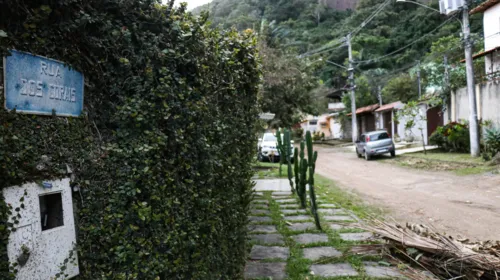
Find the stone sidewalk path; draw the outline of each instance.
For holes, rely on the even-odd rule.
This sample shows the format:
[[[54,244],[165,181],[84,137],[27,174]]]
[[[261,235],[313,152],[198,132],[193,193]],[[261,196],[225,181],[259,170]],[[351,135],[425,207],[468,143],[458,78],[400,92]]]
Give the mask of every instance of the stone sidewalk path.
[[[399,279],[404,278],[397,268],[383,265],[382,259],[378,256],[365,256],[348,254],[351,249],[359,245],[376,243],[380,242],[372,234],[356,228],[357,217],[345,210],[338,208],[333,204],[319,197],[318,199],[323,231],[317,230],[312,216],[309,209],[301,209],[298,199],[289,192],[283,190],[281,181],[277,188],[269,182],[265,182],[266,186],[271,186],[270,192],[259,188],[252,205],[249,228],[250,233],[249,242],[251,247],[244,275],[245,279],[270,279],[274,280],[287,279],[331,279],[331,277],[350,277],[349,279]]]

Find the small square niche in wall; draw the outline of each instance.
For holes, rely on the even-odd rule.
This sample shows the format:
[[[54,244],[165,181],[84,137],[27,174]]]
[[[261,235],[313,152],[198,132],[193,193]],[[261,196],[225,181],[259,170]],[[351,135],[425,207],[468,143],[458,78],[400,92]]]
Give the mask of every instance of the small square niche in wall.
[[[50,194],[44,195],[39,196],[40,210],[41,223],[42,231],[49,230],[55,228],[60,227],[64,225],[63,209],[62,201],[62,197],[61,193],[54,193]]]

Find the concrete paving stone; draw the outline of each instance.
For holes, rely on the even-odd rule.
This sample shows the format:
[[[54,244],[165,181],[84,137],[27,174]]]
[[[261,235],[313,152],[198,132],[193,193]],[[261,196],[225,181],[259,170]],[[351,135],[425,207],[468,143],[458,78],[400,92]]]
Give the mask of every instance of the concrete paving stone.
[[[283,245],[284,243],[284,241],[282,235],[278,234],[252,234],[254,235],[250,235],[252,241],[256,242],[260,244],[274,244]]]
[[[316,227],[314,223],[308,222],[306,223],[293,223],[292,225],[288,225],[289,230],[294,231],[299,231],[312,230],[316,229]]]
[[[295,241],[296,242],[300,244],[307,244],[324,242],[328,242],[328,236],[325,234],[311,234],[305,233],[307,234],[301,234],[293,236],[292,237]]]
[[[254,190],[258,192],[268,191],[279,192],[285,192],[289,194],[291,194],[289,180],[287,179],[258,179],[260,180],[255,180],[255,183]]]
[[[280,211],[284,214],[305,214],[308,212],[304,209],[281,209]]]
[[[348,214],[342,209],[318,209],[318,212],[321,213],[328,215],[343,215]]]
[[[274,280],[284,280],[287,276],[285,271],[286,263],[266,263],[248,262],[245,268],[244,277],[246,279],[264,278],[268,278]]]
[[[272,192],[272,196],[291,196],[292,194],[291,192],[287,191],[274,191],[276,192]]]
[[[342,221],[346,222],[349,221],[354,222],[355,220],[355,219],[349,216],[333,215],[331,216],[324,216],[323,219],[327,221]]]
[[[256,225],[250,224],[252,225],[248,225],[248,229],[252,232],[260,232],[269,233],[273,233],[277,232],[276,226],[272,225]]]
[[[334,204],[328,203],[322,204],[322,203],[317,206],[320,208],[335,208],[338,207]]]
[[[268,200],[253,200],[252,203],[255,204],[266,204],[266,206],[269,202]]]
[[[314,247],[312,248],[307,248],[303,249],[303,254],[304,258],[314,261],[318,260],[322,258],[331,257],[338,257],[343,256],[341,252],[331,247]]]
[[[249,216],[249,221],[252,222],[271,222],[273,221],[271,217],[265,216]]]
[[[343,276],[357,276],[358,272],[349,264],[345,263],[341,263],[337,264],[333,264],[313,265],[309,268],[314,274],[316,276],[328,277]]]
[[[331,223],[333,224],[329,224],[329,227],[333,230],[352,229],[355,228],[347,224]]]
[[[254,195],[257,196],[264,196],[263,192],[255,192]]]
[[[297,204],[280,204],[279,207],[283,209],[298,209],[301,207]]]
[[[262,210],[254,209],[249,213],[254,214],[264,214],[269,215],[271,214],[269,210]]]
[[[289,199],[278,199],[275,201],[281,204],[294,203],[298,202],[296,201],[298,200],[291,198],[287,198]]]
[[[377,265],[379,264],[375,262],[363,262],[366,275],[371,277],[378,278],[400,277],[402,278],[403,276],[400,272],[396,267],[390,267]]]
[[[367,241],[371,239],[373,239],[373,234],[369,232],[364,232],[360,233],[343,233],[339,234],[342,240],[347,241]]]
[[[277,259],[287,260],[290,254],[289,250],[290,249],[285,247],[271,246],[266,246],[254,245],[251,250],[250,257],[251,260]]]
[[[299,215],[297,216],[285,216],[284,219],[288,221],[303,221],[312,220],[312,218],[311,216],[303,215]]]

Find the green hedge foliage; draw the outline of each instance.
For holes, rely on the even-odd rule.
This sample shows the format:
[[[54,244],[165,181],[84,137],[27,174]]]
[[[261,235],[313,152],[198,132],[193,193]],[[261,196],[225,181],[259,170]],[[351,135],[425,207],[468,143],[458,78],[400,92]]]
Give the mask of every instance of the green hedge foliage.
[[[0,55],[8,55],[8,49],[17,49],[63,61],[85,74],[85,114],[79,118],[47,117],[17,114],[0,109],[0,189],[30,181],[67,176],[66,164],[73,170],[73,183],[80,186],[80,194],[74,193],[77,212],[78,252],[82,279],[237,279],[241,277],[245,254],[247,214],[252,191],[250,164],[255,151],[254,129],[258,113],[256,106],[260,71],[256,48],[256,40],[252,32],[223,31],[206,27],[206,16],[195,18],[182,6],[176,9],[171,2],[164,6],[154,0],[0,0]],[[5,222],[8,209],[0,202],[0,279],[10,279],[5,246],[10,227]]]

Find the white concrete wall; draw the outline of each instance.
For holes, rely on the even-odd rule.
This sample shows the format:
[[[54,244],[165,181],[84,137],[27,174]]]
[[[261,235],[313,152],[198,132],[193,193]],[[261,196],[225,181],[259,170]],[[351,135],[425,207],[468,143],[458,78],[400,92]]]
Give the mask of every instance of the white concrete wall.
[[[426,145],[428,145],[427,128],[427,122],[426,118],[427,114],[427,104],[419,104],[419,117],[418,115],[415,121],[416,123],[410,131],[406,131],[405,126],[409,119],[404,117],[399,117],[398,130],[398,134],[403,142],[405,140],[406,136],[410,134],[414,136],[414,142],[422,142],[422,133],[423,133],[424,137],[424,141]],[[422,128],[422,132],[421,131],[420,128]]]
[[[492,49],[500,45],[500,3],[499,3],[491,7],[484,12],[483,21],[485,51]]]
[[[500,86],[499,81],[492,81],[482,84],[476,84],[476,97],[478,117],[480,119],[492,121],[495,127],[500,128]],[[462,88],[453,93],[452,99],[453,99],[451,111],[451,121],[469,121],[469,102],[466,88]],[[445,118],[445,123],[449,122]]]
[[[16,231],[12,232],[9,237],[8,252],[9,261],[12,263],[17,262],[17,258],[21,255],[23,245],[30,250],[30,255],[26,265],[16,267],[18,271],[15,279],[24,280],[40,280],[55,279],[55,275],[61,272],[60,268],[76,245],[76,241],[71,188],[69,184],[70,178],[60,180],[48,181],[52,184],[52,188],[45,188],[36,183],[27,183],[21,186],[14,186],[4,189],[3,193],[6,203],[11,204],[14,209],[24,203],[25,208],[20,210],[20,222],[16,226]],[[63,212],[63,219],[64,225],[43,231],[41,218],[39,197],[43,195],[52,194],[53,193],[61,193]],[[67,265],[67,269],[63,272],[71,278],[79,274],[78,261],[76,257],[76,251],[74,251],[74,256]],[[27,194],[24,198],[24,202],[19,202],[26,190]]]
[[[331,138],[336,139],[342,139],[343,137],[343,132],[341,126],[341,124],[338,118],[339,117],[334,116],[329,119],[330,124]]]
[[[500,51],[495,51],[485,56],[485,73],[488,74],[498,72],[500,71]]]

